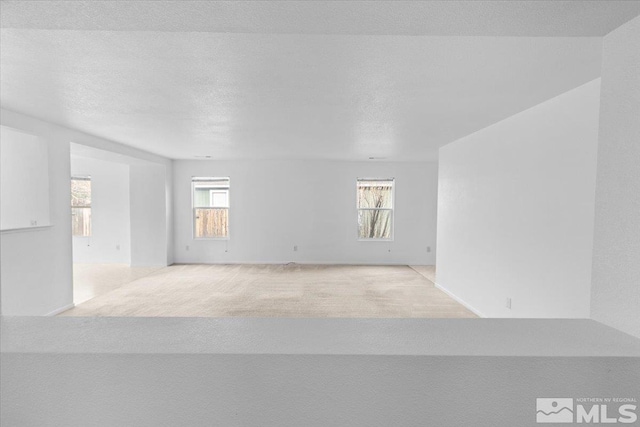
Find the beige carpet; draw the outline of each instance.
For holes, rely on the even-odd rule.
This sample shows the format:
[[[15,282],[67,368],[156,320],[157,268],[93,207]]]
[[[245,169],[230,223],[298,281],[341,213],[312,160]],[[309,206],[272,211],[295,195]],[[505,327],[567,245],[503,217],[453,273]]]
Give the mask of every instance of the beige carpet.
[[[436,287],[422,275],[408,266],[352,266],[330,265],[293,265],[176,265],[161,269],[81,304],[61,315],[65,316],[224,317],[348,317],[371,318],[471,318],[476,316]]]
[[[436,275],[435,266],[433,265],[424,265],[420,266],[412,265],[410,267],[419,273],[430,281],[437,284],[436,279]]]
[[[74,263],[73,268],[73,298],[76,305],[80,304],[88,300],[110,292],[160,269],[159,267],[131,267],[126,264],[96,264]]]

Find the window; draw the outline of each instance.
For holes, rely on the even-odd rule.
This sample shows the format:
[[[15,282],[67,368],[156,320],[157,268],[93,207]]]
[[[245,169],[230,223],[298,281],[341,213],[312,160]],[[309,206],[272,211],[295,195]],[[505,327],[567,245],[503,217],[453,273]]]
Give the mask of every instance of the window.
[[[366,239],[391,240],[393,237],[393,214],[394,192],[394,179],[357,179],[357,186],[358,231],[358,239]]]
[[[91,177],[72,177],[71,182],[71,198],[72,220],[72,235],[75,236],[87,237],[91,236]]]
[[[219,238],[224,239],[229,238],[229,228],[228,224],[229,214],[229,193],[230,179],[227,177],[192,177],[192,199],[194,222],[194,238],[213,239]]]

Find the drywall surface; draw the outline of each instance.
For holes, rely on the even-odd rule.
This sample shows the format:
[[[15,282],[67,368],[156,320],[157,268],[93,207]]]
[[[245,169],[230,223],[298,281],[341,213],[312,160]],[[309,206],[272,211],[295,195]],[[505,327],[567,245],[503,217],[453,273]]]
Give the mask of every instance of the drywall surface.
[[[174,263],[174,224],[173,201],[174,194],[173,191],[173,161],[170,159],[164,170],[165,174],[165,206],[164,208],[166,213],[165,228],[165,241],[166,239],[165,252],[166,260],[165,265],[170,265]]]
[[[2,202],[0,208],[0,230],[6,230],[50,225],[49,211],[50,205],[49,188],[48,155],[47,144],[34,135],[30,135],[5,126],[0,126],[0,198]]]
[[[433,264],[435,252],[437,169],[436,163],[410,163],[314,161],[186,161],[175,160],[174,165],[174,261],[180,263],[334,263]],[[192,231],[191,176],[211,176],[230,177],[230,199],[229,240],[194,240]],[[394,241],[358,241],[357,236],[356,178],[395,178]]]
[[[640,374],[640,340],[592,320],[524,319],[331,319],[163,318],[50,318],[17,317],[0,319],[2,346],[1,425],[145,425],[342,426],[436,425],[441,426],[535,426],[535,405],[537,397],[637,397]]]
[[[80,132],[49,123],[12,111],[2,109],[0,113],[0,124],[37,136],[47,143],[50,193],[50,210],[51,226],[32,230],[3,232],[0,237],[1,243],[1,315],[45,315],[54,313],[72,306],[72,252],[70,190],[70,141],[153,163],[166,170],[171,168],[171,162],[167,159]],[[167,239],[164,222],[159,232],[165,242],[171,242]],[[163,175],[161,188],[164,196],[167,184]],[[162,198],[162,212],[167,212],[164,200]],[[163,246],[165,263],[167,248]]]
[[[596,80],[441,148],[439,167],[437,284],[481,314],[488,317],[523,317],[588,318],[589,312],[599,98],[600,81]],[[507,308],[507,298],[511,298],[511,309]]]
[[[167,211],[168,205],[166,201],[167,193],[165,172],[167,168],[163,165],[147,164],[134,164],[130,166],[131,252],[131,266],[166,266],[168,261],[168,245],[169,247],[167,222],[169,218]]]
[[[16,354],[2,356],[1,425],[94,426],[194,426],[209,425],[232,426],[380,426],[536,426],[536,398],[562,396],[636,398],[640,379],[640,358],[494,357],[326,355],[118,354]],[[610,403],[609,415],[617,415],[616,407]]]
[[[591,310],[592,318],[640,338],[640,18],[636,18],[604,37],[603,48],[602,90],[600,112],[600,135],[599,139],[593,263],[592,301]]]
[[[216,354],[326,354],[489,356],[640,357],[640,340],[590,319],[366,319],[340,318],[216,318],[56,317],[52,318],[32,317],[8,317],[1,320],[1,348],[3,353],[102,353],[121,354],[144,353],[169,354],[183,353]]]
[[[91,176],[91,237],[73,236],[73,261],[81,263],[130,263],[130,257],[129,165],[111,162],[76,156],[71,157],[71,176]]]
[[[0,116],[2,124],[40,136],[47,143],[48,155],[50,206],[49,208],[51,225],[44,228],[11,232],[3,232],[0,237],[1,243],[0,261],[2,315],[44,315],[72,304],[71,222],[70,211],[70,195],[69,174],[70,166],[69,143],[61,133],[51,132],[28,119],[7,114],[3,110]]]

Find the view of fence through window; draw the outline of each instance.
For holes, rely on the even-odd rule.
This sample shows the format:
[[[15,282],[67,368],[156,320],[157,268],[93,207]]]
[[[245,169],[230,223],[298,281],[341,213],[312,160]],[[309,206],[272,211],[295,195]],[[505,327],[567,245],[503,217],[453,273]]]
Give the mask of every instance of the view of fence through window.
[[[227,238],[229,235],[229,193],[230,179],[227,177],[216,178],[210,177],[193,177],[192,182],[193,196],[194,238]]]
[[[358,237],[361,239],[391,239],[393,235],[393,205],[394,179],[358,179],[357,185],[358,228],[359,232]]]
[[[71,198],[72,220],[72,235],[86,237],[91,236],[91,177],[72,177],[71,182]]]

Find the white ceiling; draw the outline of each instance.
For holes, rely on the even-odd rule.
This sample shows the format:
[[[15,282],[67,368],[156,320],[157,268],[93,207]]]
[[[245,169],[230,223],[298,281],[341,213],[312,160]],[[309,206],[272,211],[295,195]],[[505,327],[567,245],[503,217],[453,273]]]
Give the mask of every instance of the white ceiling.
[[[157,164],[142,159],[129,156],[110,151],[104,150],[81,144],[70,142],[70,152],[72,164],[77,159],[86,159],[86,158],[109,162],[130,165],[144,165]]]
[[[312,158],[362,160],[372,156],[398,160],[434,160],[439,147],[600,76],[601,37],[546,37],[562,35],[600,36],[640,13],[637,2],[533,2],[522,2],[454,2],[401,3],[393,8],[390,2],[255,2],[48,2],[2,2],[0,53],[1,106],[172,158],[210,155],[214,158]],[[472,37],[450,37],[451,33],[481,35]]]

